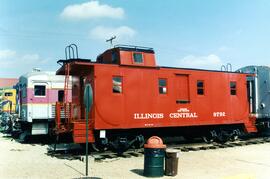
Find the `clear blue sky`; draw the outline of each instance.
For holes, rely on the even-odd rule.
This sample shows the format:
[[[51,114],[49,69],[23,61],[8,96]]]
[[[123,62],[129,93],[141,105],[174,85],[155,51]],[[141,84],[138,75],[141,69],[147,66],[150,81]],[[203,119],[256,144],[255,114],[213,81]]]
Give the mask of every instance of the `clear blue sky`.
[[[154,0],[138,0],[134,1],[120,0],[102,0],[98,1],[80,0],[50,0],[42,1],[30,0],[26,1],[16,0],[0,0],[0,77],[18,77],[35,67],[39,67],[43,70],[56,70],[59,66],[55,63],[59,59],[64,58],[64,47],[71,43],[76,43],[79,47],[79,57],[95,59],[97,55],[110,47],[104,40],[113,35],[117,36],[115,43],[149,46],[155,49],[158,64],[165,66],[189,67],[211,69],[220,69],[221,64],[232,63],[234,71],[240,67],[248,65],[269,65],[270,53],[270,1],[264,0],[179,0],[162,1]]]

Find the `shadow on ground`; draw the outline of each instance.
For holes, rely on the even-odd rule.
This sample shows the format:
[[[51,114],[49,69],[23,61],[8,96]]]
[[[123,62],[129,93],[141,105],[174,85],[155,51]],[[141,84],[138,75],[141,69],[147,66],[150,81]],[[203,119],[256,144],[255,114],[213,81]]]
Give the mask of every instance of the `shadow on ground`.
[[[130,170],[130,171],[140,176],[144,176],[143,173],[144,170],[142,169],[134,169]]]
[[[72,179],[101,179],[103,178],[95,177],[88,177],[84,176],[86,177],[74,178]]]

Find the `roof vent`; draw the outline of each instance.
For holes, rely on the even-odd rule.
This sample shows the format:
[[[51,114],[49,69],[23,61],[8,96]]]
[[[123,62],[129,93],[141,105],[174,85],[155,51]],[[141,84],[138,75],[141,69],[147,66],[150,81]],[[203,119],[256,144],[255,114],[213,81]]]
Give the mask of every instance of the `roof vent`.
[[[32,72],[40,72],[42,70],[39,68],[34,68],[33,67]]]

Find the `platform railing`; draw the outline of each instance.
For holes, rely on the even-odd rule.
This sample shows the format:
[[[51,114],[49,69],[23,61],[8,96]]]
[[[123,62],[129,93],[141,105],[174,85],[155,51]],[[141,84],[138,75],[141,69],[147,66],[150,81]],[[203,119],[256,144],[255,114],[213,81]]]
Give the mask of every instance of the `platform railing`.
[[[75,105],[70,102],[66,103],[60,102],[56,102],[55,109],[55,129],[56,133],[62,133],[67,132],[71,130],[71,126],[73,115],[73,106]]]

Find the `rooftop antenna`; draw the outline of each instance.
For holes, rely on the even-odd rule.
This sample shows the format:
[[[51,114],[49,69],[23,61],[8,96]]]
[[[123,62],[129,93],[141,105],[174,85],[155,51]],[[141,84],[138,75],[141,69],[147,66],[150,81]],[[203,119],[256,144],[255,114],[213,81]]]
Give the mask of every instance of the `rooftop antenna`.
[[[112,36],[111,38],[106,40],[106,42],[110,42],[111,47],[113,47],[113,40],[116,39],[116,36]]]

